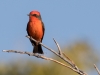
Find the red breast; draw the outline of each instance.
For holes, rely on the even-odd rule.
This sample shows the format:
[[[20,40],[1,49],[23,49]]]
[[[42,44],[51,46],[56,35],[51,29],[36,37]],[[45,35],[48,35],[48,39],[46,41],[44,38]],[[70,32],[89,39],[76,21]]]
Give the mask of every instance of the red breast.
[[[29,36],[33,36],[31,37],[37,40],[37,41],[41,41],[41,39],[43,35],[42,24],[40,20],[33,20],[35,21],[30,21],[28,24],[28,30]]]

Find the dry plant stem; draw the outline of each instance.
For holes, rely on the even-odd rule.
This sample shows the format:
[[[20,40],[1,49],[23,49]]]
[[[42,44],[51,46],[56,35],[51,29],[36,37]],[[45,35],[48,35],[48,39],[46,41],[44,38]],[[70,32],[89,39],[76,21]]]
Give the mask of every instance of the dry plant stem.
[[[70,60],[67,56],[63,54],[58,43],[57,43],[55,39],[54,41],[56,44],[58,48],[59,52],[60,53],[58,53],[51,49],[47,47],[40,42],[37,41],[29,36],[27,36],[28,38],[36,42],[37,42],[47,49],[49,50],[58,56],[62,59],[69,64],[71,65],[69,66],[65,65],[65,64],[58,61],[54,59],[45,57],[46,56],[41,55],[28,52],[19,51],[13,50],[3,50],[3,52],[11,52],[23,54],[28,54],[30,56],[34,56],[38,58],[41,58],[46,60],[50,60],[64,66],[72,70],[80,75],[88,75],[86,73],[78,69],[78,67],[73,63],[74,62]]]
[[[94,63],[94,66],[98,73],[100,75],[100,71],[99,70]]]
[[[67,65],[56,60],[51,58],[46,57],[42,55],[32,53],[28,52],[19,51],[13,50],[3,50],[3,52],[10,52],[23,54],[28,54],[30,56],[34,56],[38,58],[42,58],[43,59],[52,61],[59,64],[72,70],[76,72],[81,75],[84,75],[78,72],[78,71]]]
[[[39,44],[40,44],[44,47],[52,52],[58,56],[66,62],[71,65],[74,70],[77,70],[77,73],[81,75],[88,75],[82,71],[83,70],[78,69],[78,67],[70,61],[65,58],[61,55],[50,48],[49,48],[41,43],[40,41]],[[39,42],[29,36],[25,36],[28,38],[36,42]],[[58,47],[58,43],[57,46]],[[57,43],[57,42],[56,41],[56,43]],[[58,48],[58,49],[59,49],[60,48]]]
[[[60,47],[56,40],[53,38],[54,41],[57,46],[59,53],[59,55],[63,57],[63,58],[67,58],[66,60],[72,64],[73,65],[75,66],[74,67],[78,69],[78,68],[70,58],[69,60],[69,57],[68,57],[62,52]],[[63,56],[63,55],[64,55],[65,56]],[[73,67],[73,66],[72,66],[72,67]]]
[[[59,55],[62,55],[62,52],[60,47],[56,40],[53,38],[54,41],[57,46],[59,53]]]
[[[65,64],[58,61],[54,59],[45,57],[46,60],[50,60],[59,64],[72,70],[77,73],[81,75],[83,75],[82,73],[78,73],[80,72],[71,67],[67,65],[65,65]]]
[[[62,52],[60,47],[56,40],[53,38],[54,41],[57,46],[59,52],[59,56],[60,55],[64,58],[68,58],[66,60],[72,64],[74,65],[74,67],[78,69],[78,68],[70,58],[68,57]],[[63,57],[63,55],[64,55],[64,56]]]
[[[39,44],[40,44],[44,47],[52,52],[58,56],[62,59],[69,64],[74,67],[74,65],[70,62],[68,61],[60,55],[58,55],[60,54],[56,52],[50,48],[49,48],[41,43],[40,41]],[[36,42],[37,42],[37,41],[29,36],[25,36],[28,38]]]
[[[70,61],[71,61],[71,63],[75,65],[75,64],[65,53],[61,53]]]

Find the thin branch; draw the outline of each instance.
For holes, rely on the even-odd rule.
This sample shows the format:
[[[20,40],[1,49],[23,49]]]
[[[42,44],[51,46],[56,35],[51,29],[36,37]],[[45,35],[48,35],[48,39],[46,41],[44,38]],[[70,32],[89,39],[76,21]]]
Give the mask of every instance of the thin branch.
[[[61,53],[70,61],[71,61],[71,64],[72,62],[75,66],[75,64],[65,53]]]
[[[69,60],[69,57],[63,54],[63,52],[61,50],[59,45],[56,41],[56,40],[53,39],[56,44],[59,51],[59,53],[55,52],[53,49],[49,48],[41,43],[41,42],[36,41],[36,40],[29,36],[25,36],[28,38],[34,41],[34,42],[38,42],[40,44],[44,47],[52,52],[63,60],[71,66],[69,66],[65,65],[65,64],[58,61],[54,59],[50,58],[48,58],[44,56],[37,54],[26,52],[19,51],[11,50],[3,50],[3,52],[11,52],[23,54],[28,54],[29,56],[33,56],[47,60],[50,60],[64,66],[72,70],[80,75],[88,75],[86,73],[79,69],[78,68],[70,58]]]
[[[54,41],[57,46],[59,53],[59,55],[62,55],[62,52],[60,47],[56,40],[53,38]]]
[[[64,58],[68,58],[66,59],[68,62],[72,62],[70,63],[73,64],[75,68],[76,69],[78,70],[78,68],[72,60],[62,52],[60,47],[56,40],[53,38],[54,41],[57,46],[59,53],[59,55],[63,57],[63,58],[66,57]],[[64,57],[62,56],[64,55]],[[73,66],[72,66],[72,67],[73,67]]]
[[[66,54],[62,52],[60,47],[56,40],[53,38],[54,41],[57,46],[59,52],[59,55],[61,55],[63,57],[64,54],[64,57],[66,57],[67,59],[69,59],[66,61],[71,62],[74,65],[74,67],[78,69],[78,68],[75,64]],[[68,60],[69,60],[69,61]]]
[[[39,44],[40,44],[44,47],[52,52],[56,55],[60,57],[62,59],[69,64],[74,67],[74,65],[69,61],[64,58],[60,55],[58,54],[60,53],[55,52],[53,49],[49,48],[41,43],[40,41]],[[29,36],[25,36],[28,38],[36,42],[37,42],[37,41]]]
[[[44,47],[52,52],[56,55],[69,64],[68,64],[71,65],[71,67],[73,67],[75,70],[77,70],[78,74],[80,74],[80,75],[87,75],[85,72],[82,71],[82,70],[78,69],[78,67],[75,64],[72,63],[72,61],[70,61],[62,56],[63,56],[56,52],[52,49],[47,47],[47,46],[43,45],[40,41],[39,44],[41,44]],[[29,36],[25,36],[30,39],[33,40],[34,42],[38,42],[36,40]],[[58,48],[58,49],[60,49]],[[56,42],[57,43],[57,42]],[[58,46],[57,46],[58,47]]]
[[[29,56],[33,56],[40,57],[40,55],[28,52],[24,51],[26,52],[14,50],[1,50],[4,52],[8,52],[9,53],[10,52],[23,54],[28,54]]]
[[[98,73],[100,75],[100,71],[99,70],[94,63],[94,66]]]
[[[76,70],[69,66],[54,59],[46,57],[45,56],[34,53],[26,52],[22,51],[10,50],[3,50],[3,52],[11,52],[15,53],[26,54],[30,56],[34,56],[38,58],[42,58],[43,59],[52,61],[59,64],[72,70],[78,73],[77,70]]]

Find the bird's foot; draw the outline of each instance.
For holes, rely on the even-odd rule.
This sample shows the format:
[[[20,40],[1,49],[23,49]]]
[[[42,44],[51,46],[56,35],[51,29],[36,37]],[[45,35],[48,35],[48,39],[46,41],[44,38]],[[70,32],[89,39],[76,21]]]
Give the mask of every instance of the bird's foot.
[[[37,45],[42,42],[40,41],[35,42],[37,43]]]

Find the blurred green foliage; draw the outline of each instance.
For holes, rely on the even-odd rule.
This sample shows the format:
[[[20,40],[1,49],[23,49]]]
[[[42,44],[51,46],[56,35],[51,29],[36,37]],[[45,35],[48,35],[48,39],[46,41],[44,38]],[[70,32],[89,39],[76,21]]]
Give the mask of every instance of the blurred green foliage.
[[[78,75],[78,74],[67,68],[56,63],[46,60],[43,61],[45,62],[37,62],[34,60],[30,60],[20,59],[22,60],[18,60],[18,62],[12,62],[12,61],[8,63],[4,64],[0,64],[0,75]],[[95,62],[95,64],[99,62],[99,58],[94,51],[94,50],[88,43],[81,41],[77,42],[76,42],[68,46],[66,46],[63,48],[62,49],[62,50],[69,58],[73,60],[80,69],[84,71],[85,69],[85,71],[87,70],[91,70],[93,69],[93,65]],[[52,56],[53,58],[65,63],[65,62],[58,57],[54,55]],[[42,60],[41,58],[40,60]]]

